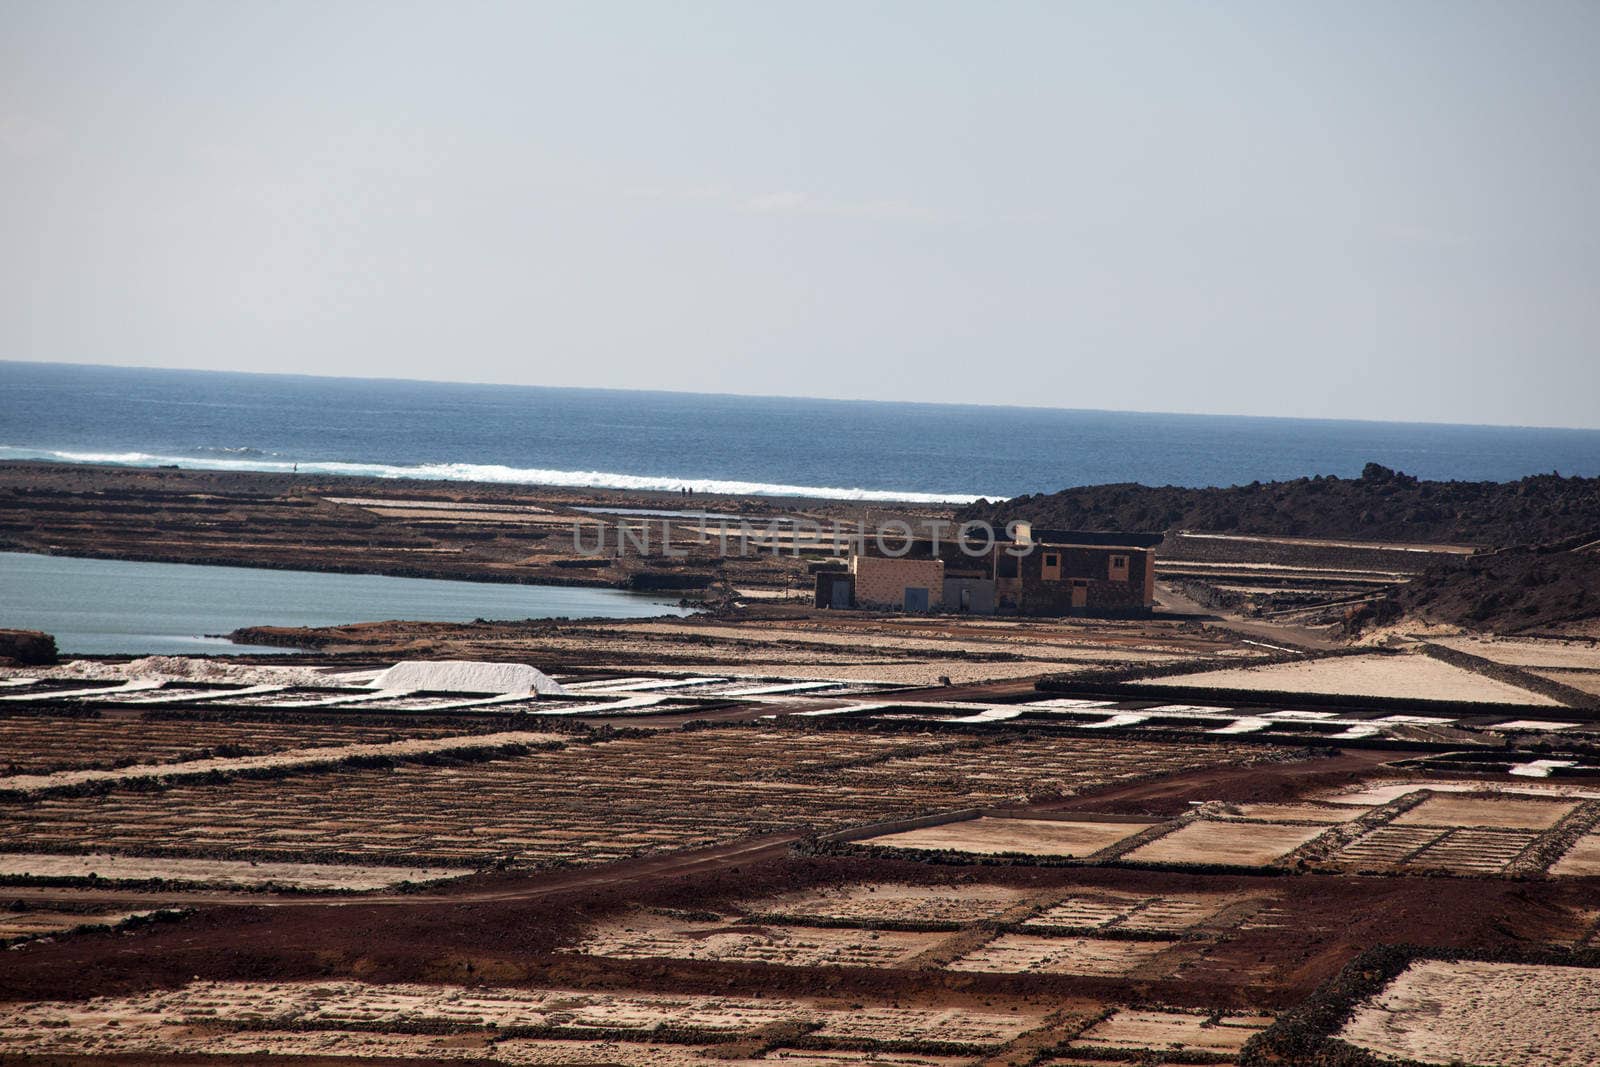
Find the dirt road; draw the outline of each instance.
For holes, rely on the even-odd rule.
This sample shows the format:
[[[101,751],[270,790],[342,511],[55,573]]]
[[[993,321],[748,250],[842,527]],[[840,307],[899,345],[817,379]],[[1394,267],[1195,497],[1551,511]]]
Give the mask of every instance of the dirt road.
[[[421,892],[368,894],[292,894],[213,890],[186,892],[179,890],[99,889],[43,886],[0,887],[0,898],[31,902],[63,902],[150,907],[189,907],[215,905],[244,905],[266,907],[305,907],[391,905],[455,905],[526,900],[574,890],[608,888],[678,877],[697,876],[782,857],[804,835],[800,830],[746,839],[711,848],[632,859],[585,869],[505,873],[494,881],[504,883],[477,889],[470,882],[450,884],[456,888]]]

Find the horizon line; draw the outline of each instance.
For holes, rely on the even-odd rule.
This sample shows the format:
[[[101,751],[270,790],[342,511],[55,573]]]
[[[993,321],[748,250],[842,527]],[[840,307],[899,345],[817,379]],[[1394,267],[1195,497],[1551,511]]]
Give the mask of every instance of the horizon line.
[[[52,367],[86,367],[117,370],[144,370],[202,374],[228,374],[261,377],[338,381],[538,389],[555,391],[707,397],[758,400],[782,400],[871,405],[889,405],[1042,412],[1250,419],[1290,422],[1358,423],[1378,425],[1418,425],[1481,429],[1534,430],[1600,434],[1600,426],[1590,427],[1521,423],[1479,423],[1432,419],[1388,419],[1354,416],[1317,416],[1269,415],[1241,412],[1154,410],[1123,408],[1066,407],[1044,404],[1008,404],[929,400],[901,400],[792,394],[659,388],[628,388],[613,386],[545,385],[522,382],[467,379],[416,378],[381,375],[339,374],[318,374],[295,371],[273,371],[180,367],[141,363],[105,363],[93,361],[19,359],[0,356],[0,363]]]

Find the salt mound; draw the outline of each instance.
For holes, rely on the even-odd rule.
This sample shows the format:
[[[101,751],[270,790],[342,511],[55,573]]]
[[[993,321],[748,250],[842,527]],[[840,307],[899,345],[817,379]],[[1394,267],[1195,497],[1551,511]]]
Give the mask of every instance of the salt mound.
[[[524,664],[475,661],[404,661],[379,674],[371,683],[372,687],[382,689],[426,690],[491,694],[515,694],[534,693],[550,695],[565,695],[567,690],[540,670]]]
[[[166,656],[150,656],[125,662],[73,661],[45,670],[27,671],[27,676],[60,679],[109,680],[187,680],[254,685],[327,685],[328,676],[316,670],[302,667],[283,667],[248,665],[221,660]]]

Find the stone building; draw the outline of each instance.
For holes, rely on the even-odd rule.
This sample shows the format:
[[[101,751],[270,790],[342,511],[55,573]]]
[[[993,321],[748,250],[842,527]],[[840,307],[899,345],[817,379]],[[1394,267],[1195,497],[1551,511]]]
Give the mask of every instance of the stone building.
[[[1109,533],[1032,529],[1027,523],[1014,523],[1003,538],[977,552],[973,546],[928,539],[882,545],[871,538],[851,554],[850,568],[856,606],[895,610],[1017,614],[1041,616],[1148,616],[1154,603],[1155,548],[1163,539],[1162,534]]]
[[[856,605],[912,611],[934,610],[943,607],[946,561],[929,551],[898,557],[854,553],[851,558],[851,573],[854,578],[854,596]]]

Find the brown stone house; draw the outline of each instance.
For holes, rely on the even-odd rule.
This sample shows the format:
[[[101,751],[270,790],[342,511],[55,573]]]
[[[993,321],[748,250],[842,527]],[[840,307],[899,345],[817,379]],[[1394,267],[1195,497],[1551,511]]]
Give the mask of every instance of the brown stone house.
[[[879,554],[853,553],[850,563],[854,582],[854,597],[857,605],[901,610],[922,611],[942,609],[946,561],[933,553],[927,541],[913,544],[911,553],[899,558]]]
[[[896,610],[1018,614],[1042,616],[1137,616],[1150,614],[1154,600],[1155,547],[1164,539],[1160,534],[1110,533],[1032,529],[1020,522],[1007,531],[1012,535],[978,553],[953,541],[918,540],[882,546],[869,538],[850,555],[854,603],[858,606]]]

